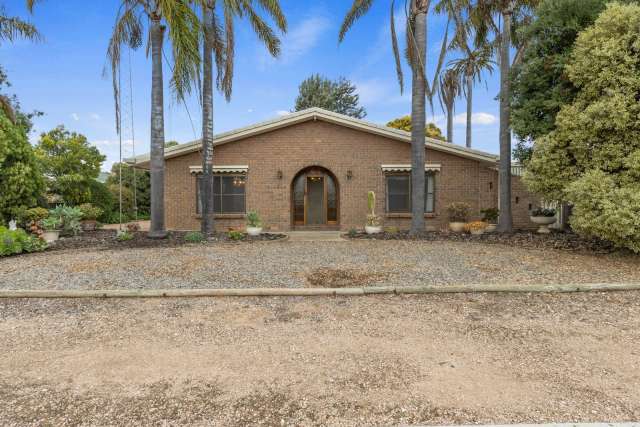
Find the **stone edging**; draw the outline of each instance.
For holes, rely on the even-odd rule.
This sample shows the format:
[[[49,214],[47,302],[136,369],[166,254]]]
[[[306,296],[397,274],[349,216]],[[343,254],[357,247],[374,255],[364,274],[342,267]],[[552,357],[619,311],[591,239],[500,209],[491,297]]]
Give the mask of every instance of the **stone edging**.
[[[553,293],[607,291],[621,291],[640,290],[640,283],[593,283],[589,284],[574,284],[542,285],[538,284],[520,285],[516,284],[494,285],[433,285],[398,287],[387,286],[352,288],[251,288],[237,289],[233,288],[213,289],[153,289],[61,290],[53,289],[33,290],[0,290],[0,298],[143,298],[166,297],[226,297],[235,296],[239,297],[272,296],[356,296],[382,294],[434,294],[457,293]]]

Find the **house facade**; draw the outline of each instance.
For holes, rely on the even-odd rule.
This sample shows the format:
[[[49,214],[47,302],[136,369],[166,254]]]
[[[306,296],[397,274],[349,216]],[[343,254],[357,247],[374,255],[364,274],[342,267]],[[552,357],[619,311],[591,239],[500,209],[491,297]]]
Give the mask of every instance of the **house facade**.
[[[214,143],[214,187],[212,192],[216,229],[224,232],[232,228],[244,228],[246,212],[254,210],[261,216],[266,230],[279,231],[312,229],[321,230],[344,230],[363,227],[367,216],[367,192],[376,192],[376,211],[386,227],[410,228],[411,190],[410,186],[411,158],[410,134],[320,109],[314,108],[216,136]],[[425,220],[428,231],[446,228],[448,222],[446,206],[453,202],[465,202],[471,206],[471,220],[481,218],[480,209],[498,207],[498,189],[497,156],[428,138],[425,143],[426,156],[425,171]],[[198,230],[201,222],[198,186],[202,170],[201,142],[196,141],[168,148],[165,152],[165,205],[166,225],[169,230]],[[512,176],[512,203],[515,228],[532,228],[527,212],[538,203],[525,189],[518,176]],[[128,161],[142,168],[149,168],[149,157],[145,155]]]

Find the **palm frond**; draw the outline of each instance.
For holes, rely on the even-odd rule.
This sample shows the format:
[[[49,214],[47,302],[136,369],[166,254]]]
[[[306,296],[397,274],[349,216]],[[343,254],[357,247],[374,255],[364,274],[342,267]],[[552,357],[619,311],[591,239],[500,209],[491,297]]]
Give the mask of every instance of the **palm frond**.
[[[269,52],[274,57],[278,57],[280,53],[280,40],[269,26],[255,11],[249,2],[243,2],[242,8],[246,12],[250,22],[257,36],[263,43]]]
[[[258,0],[258,2],[267,13],[272,17],[280,31],[286,34],[288,25],[287,24],[286,18],[281,8],[278,0]]]
[[[346,34],[356,21],[368,12],[373,3],[373,0],[354,0],[354,1],[350,9],[347,13],[339,31],[339,41],[342,42]]]
[[[396,72],[398,81],[400,88],[400,92],[402,95],[404,88],[404,77],[402,69],[400,57],[399,48],[395,26],[395,18],[394,14],[395,4],[395,0],[392,0],[391,4],[390,19],[390,27],[391,31],[392,47],[395,63]]]
[[[233,86],[234,64],[235,47],[234,28],[234,9],[233,5],[229,4],[226,1],[223,9],[224,13],[225,54],[224,65],[224,75],[222,79],[222,86],[227,99],[229,101]]]
[[[12,42],[17,39],[22,38],[34,41],[41,41],[42,37],[34,25],[31,24],[16,17],[9,17],[5,15],[2,7],[0,5],[0,40],[5,40]]]
[[[428,98],[430,102],[431,109],[433,110],[433,99],[437,90],[438,83],[441,70],[446,54],[448,50],[448,38],[450,22],[451,19],[449,17],[445,28],[445,32],[441,46],[439,57],[433,77],[433,82],[432,82],[430,90],[428,90]]]

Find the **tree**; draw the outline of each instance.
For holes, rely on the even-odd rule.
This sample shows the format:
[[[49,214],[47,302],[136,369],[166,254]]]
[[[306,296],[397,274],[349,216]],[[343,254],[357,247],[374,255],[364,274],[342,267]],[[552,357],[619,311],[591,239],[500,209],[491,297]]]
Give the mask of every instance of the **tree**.
[[[202,107],[203,118],[202,153],[202,164],[203,174],[201,182],[202,217],[201,230],[206,237],[214,232],[214,217],[211,194],[213,186],[213,70],[214,55],[217,74],[217,85],[219,90],[223,92],[227,101],[231,99],[234,67],[235,37],[234,32],[234,18],[247,16],[255,33],[264,44],[271,55],[275,57],[280,54],[280,41],[273,31],[254,9],[254,1],[248,0],[238,3],[231,0],[224,0],[221,6],[224,19],[224,25],[220,24],[216,9],[216,2],[211,0],[201,0],[201,5],[203,9],[203,21]],[[286,20],[277,0],[266,1],[262,0],[258,4],[275,22],[277,26],[282,32],[286,32],[287,27]]]
[[[47,133],[43,133],[36,147],[35,152],[47,182],[48,191],[61,197],[65,203],[73,205],[89,202],[91,197],[89,188],[90,182],[98,177],[102,163],[106,160],[106,156],[102,155],[96,147],[90,145],[85,136],[74,132],[67,131],[62,125]]]
[[[123,205],[123,210],[129,217],[134,218],[136,214],[135,208],[137,207],[137,214],[146,215],[150,214],[150,176],[149,171],[136,169],[125,163],[113,163],[110,174],[105,183],[107,187],[110,191],[115,201],[116,207],[119,199],[120,171],[122,172],[122,187],[127,194],[131,194],[131,197]]]
[[[388,122],[385,126],[402,130],[407,132],[411,132],[411,115],[407,115]],[[436,124],[429,122],[425,129],[425,134],[427,137],[444,141],[446,140],[442,134],[441,130]]]
[[[569,62],[578,33],[592,24],[603,9],[608,0],[544,0],[536,10],[536,20],[522,31],[522,38],[528,43],[523,51],[521,63],[514,66],[512,77],[511,107],[512,111],[512,127],[518,140],[513,157],[525,164],[531,156],[531,145],[538,139],[555,129],[556,115],[564,105],[571,103],[579,90],[572,84],[565,71],[565,65]]]
[[[22,210],[36,206],[38,200],[44,189],[44,181],[31,145],[28,141],[26,127],[19,123],[15,123],[10,120],[0,110],[0,190],[0,221],[6,222],[12,219]]]
[[[446,114],[447,124],[447,136],[446,140],[451,143],[453,142],[453,124],[455,100],[459,95],[461,91],[460,84],[460,75],[455,69],[447,69],[442,75],[439,84],[439,95],[440,103]]]
[[[512,39],[512,34],[516,29],[528,24],[531,20],[531,9],[536,6],[539,0],[477,0],[473,2],[469,1],[469,16],[474,30],[476,46],[490,46],[497,56],[500,70],[500,92],[499,96],[500,110],[500,129],[499,133],[500,149],[499,172],[499,187],[500,191],[499,204],[500,215],[497,230],[501,232],[512,232],[513,225],[511,203],[511,136],[510,91],[511,49],[515,46],[521,52],[522,45],[518,38]],[[517,53],[516,60],[521,56]]]
[[[357,88],[350,81],[343,77],[333,81],[318,74],[314,74],[302,82],[299,87],[299,93],[296,99],[294,110],[299,111],[309,108],[317,107],[338,113],[361,119],[366,116],[366,111],[363,106],[359,106],[359,96],[356,92]]]
[[[409,0],[407,4],[406,36],[407,44],[405,55],[410,66],[412,74],[412,107],[411,111],[412,133],[411,151],[412,155],[411,185],[412,211],[411,234],[416,234],[424,231],[424,216],[425,176],[424,172],[425,154],[426,99],[433,100],[437,80],[447,47],[449,21],[447,24],[437,65],[434,74],[433,84],[429,87],[426,78],[427,17],[430,7],[430,0]],[[373,0],[354,0],[350,9],[347,13],[339,31],[339,41],[343,40],[347,32],[357,20],[367,13],[373,4]],[[402,92],[403,84],[403,75],[395,26],[395,19],[394,15],[395,1],[391,0],[390,5],[390,25],[392,46],[398,81]]]
[[[567,77],[578,91],[570,104],[562,106],[556,117],[555,129],[536,141],[524,178],[530,189],[548,200],[565,201],[573,204],[571,226],[577,233],[609,240],[619,245],[640,253],[640,128],[638,95],[640,91],[640,55],[638,51],[640,36],[640,6],[610,3],[597,19],[594,25],[579,34],[569,61],[565,68]]]
[[[167,28],[173,59],[171,85],[178,99],[182,101],[192,88],[192,83],[198,80],[200,63],[199,45],[200,31],[200,21],[192,9],[190,0],[121,0],[114,29],[109,44],[107,54],[111,67],[116,109],[116,127],[120,133],[119,70],[122,46],[127,46],[132,49],[141,47],[145,30],[143,16],[148,18],[149,48],[152,63],[150,167],[151,187],[151,222],[148,236],[163,239],[166,235],[164,212],[164,137],[163,50],[164,33]]]

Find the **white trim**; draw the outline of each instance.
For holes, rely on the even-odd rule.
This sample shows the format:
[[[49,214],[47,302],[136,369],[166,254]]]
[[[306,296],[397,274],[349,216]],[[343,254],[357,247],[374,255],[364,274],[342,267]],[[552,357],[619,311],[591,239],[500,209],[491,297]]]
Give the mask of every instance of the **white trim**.
[[[311,120],[319,120],[386,137],[391,139],[411,143],[411,133],[368,122],[344,115],[318,108],[311,108],[298,112],[292,113],[282,117],[219,134],[214,137],[214,146],[220,145]],[[495,164],[499,158],[499,156],[431,138],[425,138],[425,144],[427,148],[456,155],[463,157]],[[196,140],[191,142],[167,148],[164,153],[166,159],[201,150],[201,140]],[[149,168],[149,153],[133,158],[125,159],[125,162],[144,168]]]
[[[390,164],[388,165],[381,165],[382,170],[384,173],[395,172],[411,172],[411,164]],[[439,172],[441,169],[441,164],[425,164],[425,171],[430,171]]]
[[[213,166],[213,173],[232,173],[247,174],[249,167],[248,165],[231,165],[229,166]],[[190,174],[202,174],[202,165],[196,166],[189,166]]]

